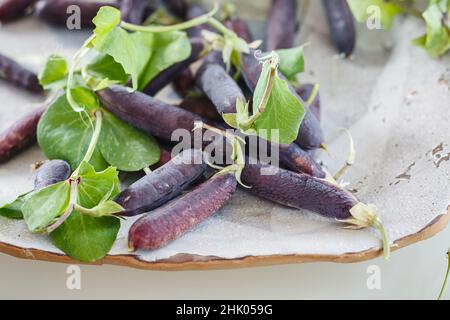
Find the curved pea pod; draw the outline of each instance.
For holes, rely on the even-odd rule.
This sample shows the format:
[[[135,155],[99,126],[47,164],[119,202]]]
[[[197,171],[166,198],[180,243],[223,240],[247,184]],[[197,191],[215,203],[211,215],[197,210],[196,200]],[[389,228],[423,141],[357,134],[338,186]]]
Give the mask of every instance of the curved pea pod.
[[[95,26],[92,21],[99,9],[103,6],[111,6],[119,9],[120,6],[118,1],[112,0],[102,0],[104,1],[96,0],[89,1],[83,0],[41,0],[36,3],[34,13],[35,16],[48,23],[54,25],[67,27],[68,18],[75,13],[67,9],[72,6],[76,6],[81,9],[80,26],[82,28],[91,28]]]
[[[248,25],[245,21],[238,17],[234,17],[225,21],[225,25],[230,29],[234,31],[239,37],[243,39],[247,42],[250,43],[254,41],[254,38]]]
[[[306,150],[317,149],[323,147],[324,143],[324,135],[319,120],[314,115],[310,109],[308,108],[305,114],[302,124],[301,124],[298,136],[295,142],[302,148]],[[242,55],[242,74],[250,90],[254,92],[260,75],[262,71],[262,67],[254,55],[253,49],[249,54]],[[296,96],[305,106],[305,102],[297,93],[295,89],[291,86],[287,80],[292,95]],[[280,73],[280,77],[284,78],[284,76]]]
[[[266,38],[265,47],[268,52],[275,50],[293,47],[297,25],[297,0],[273,0],[268,19],[266,31]]]
[[[62,160],[52,160],[46,162],[39,167],[36,173],[35,177],[34,186],[34,190],[39,190],[62,181],[69,179],[72,173],[70,165],[66,162]]]
[[[122,20],[134,24],[139,25],[143,23],[145,19],[149,14],[151,10],[149,0],[121,0],[120,8],[121,12]]]
[[[188,68],[191,64],[199,59],[204,49],[204,42],[202,38],[191,38],[190,41],[192,49],[191,55],[185,60],[177,63],[168,68],[160,73],[147,85],[143,91],[147,94],[151,96],[155,95],[167,85],[173,81]]]
[[[329,28],[332,41],[339,53],[348,56],[352,54],[354,50],[356,41],[356,34],[353,16],[346,0],[322,0],[322,2]]]
[[[0,3],[0,22],[8,22],[21,17],[25,15],[26,11],[36,0],[2,0]]]
[[[36,132],[38,123],[42,115],[46,109],[45,107],[40,107],[19,120],[0,134],[0,163],[5,162],[15,155],[33,143],[36,138]]]
[[[196,75],[197,87],[209,98],[216,108],[216,109],[219,114],[230,113],[236,113],[236,103],[237,99],[241,99],[241,101],[246,101],[245,97],[242,91],[235,81],[226,71],[222,66],[212,63],[204,63],[198,71]]]
[[[204,121],[200,116],[182,109],[165,103],[141,92],[130,92],[128,87],[114,85],[97,93],[102,103],[106,108],[120,119],[141,130],[151,135],[166,141],[171,141],[171,137],[173,132],[178,129],[184,129],[190,132],[194,129],[194,121]]]
[[[304,84],[299,86],[296,90],[296,91],[301,98],[305,101],[309,100],[314,89],[314,85],[307,83],[309,84]],[[312,102],[308,107],[317,118],[317,119],[321,120],[321,107],[320,96],[321,95],[317,94]]]
[[[178,107],[198,115],[205,119],[218,122],[223,121],[222,117],[217,111],[215,107],[209,99],[204,97],[186,97],[178,106]]]
[[[218,174],[181,197],[156,210],[150,212],[139,220],[131,227],[128,238],[129,248],[135,250],[139,249],[148,250],[152,250],[157,249],[179,238],[221,209],[232,196],[236,190],[237,182],[234,174]]]
[[[13,84],[18,87],[26,90],[33,93],[39,93],[43,92],[43,88],[40,86],[38,78],[36,74],[25,68],[6,56],[0,54],[0,78],[1,78]]]
[[[348,224],[348,228],[356,229],[372,227],[378,230],[381,234],[383,242],[383,248],[386,260],[389,256],[390,250],[388,238],[374,205],[367,205],[360,202],[354,195],[332,183],[306,174],[301,174],[260,163],[252,163],[248,161],[242,173],[241,178],[244,184],[250,187],[248,190],[258,196],[282,205],[298,209],[305,209],[327,218],[343,222]]]
[[[203,153],[199,150],[191,149],[183,152],[175,157],[165,165],[140,179],[118,195],[115,200],[119,204],[126,210],[119,215],[128,216],[133,216],[144,213],[159,207],[178,196],[202,175],[206,171],[207,166],[203,159]]]

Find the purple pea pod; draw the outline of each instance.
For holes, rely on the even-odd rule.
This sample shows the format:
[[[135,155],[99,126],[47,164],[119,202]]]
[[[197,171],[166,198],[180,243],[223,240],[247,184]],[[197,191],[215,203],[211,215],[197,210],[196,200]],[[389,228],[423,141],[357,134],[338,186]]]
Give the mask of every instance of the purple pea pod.
[[[140,179],[118,195],[115,200],[118,203],[126,210],[119,215],[128,216],[134,216],[157,208],[178,196],[202,175],[206,171],[207,166],[203,159],[203,151],[191,149],[183,152],[175,157],[166,164],[149,174]]]
[[[35,8],[34,15],[46,22],[53,25],[68,27],[68,19],[78,11],[69,9],[79,8],[81,14],[80,19],[80,28],[93,28],[94,26],[92,19],[96,16],[99,9],[103,6],[111,6],[119,9],[119,2],[115,0],[71,0],[41,0],[36,3]]]
[[[237,183],[234,174],[218,174],[181,197],[156,210],[152,211],[134,223],[130,229],[128,241],[130,250],[153,250],[161,247],[179,238],[221,209],[236,191]]]
[[[69,179],[72,173],[70,165],[66,162],[62,160],[52,160],[46,162],[39,167],[36,173],[34,184],[34,190],[39,190],[62,181]]]
[[[187,12],[188,4],[186,0],[163,0],[163,4],[167,7],[170,12],[176,15],[181,18],[185,18]]]
[[[275,50],[293,47],[297,25],[297,0],[272,0],[272,4],[269,15],[266,30],[266,38],[265,47],[268,52]]]
[[[137,25],[141,25],[149,14],[151,10],[149,0],[122,0],[120,8],[121,12],[122,20],[129,23]]]
[[[0,163],[5,162],[15,155],[33,143],[36,138],[36,132],[38,123],[42,115],[46,109],[46,107],[40,107],[19,120],[0,134]]]
[[[254,38],[247,23],[245,21],[238,17],[234,17],[225,21],[225,25],[230,29],[234,31],[239,37],[243,39],[247,42],[250,43],[254,41]]]
[[[0,54],[0,78],[1,78],[11,83],[20,88],[22,88],[33,93],[42,93],[44,89],[40,86],[38,78],[36,74],[23,67],[11,59],[7,57]]]
[[[36,0],[0,0],[0,22],[5,23],[16,19],[21,17],[25,15],[27,10]]]
[[[346,0],[322,0],[322,2],[329,28],[332,41],[339,53],[348,56],[352,54],[354,50],[356,41],[356,32],[352,13]]]

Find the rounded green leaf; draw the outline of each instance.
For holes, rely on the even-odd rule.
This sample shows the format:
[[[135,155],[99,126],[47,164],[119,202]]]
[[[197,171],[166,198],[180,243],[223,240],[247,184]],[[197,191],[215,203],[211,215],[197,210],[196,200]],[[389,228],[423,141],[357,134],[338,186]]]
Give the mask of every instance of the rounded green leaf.
[[[160,149],[155,139],[123,122],[109,112],[104,111],[103,125],[101,135],[99,141],[99,146],[102,154],[108,163],[122,171],[132,172],[141,170],[158,162],[160,158]]]

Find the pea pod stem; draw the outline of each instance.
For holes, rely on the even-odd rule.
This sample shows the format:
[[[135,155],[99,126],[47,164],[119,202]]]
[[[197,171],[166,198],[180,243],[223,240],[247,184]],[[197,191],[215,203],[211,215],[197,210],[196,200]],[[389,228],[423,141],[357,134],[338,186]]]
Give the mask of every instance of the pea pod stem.
[[[446,291],[449,277],[450,273],[450,248],[447,253],[448,264],[447,271],[445,276],[443,285],[439,294],[438,300],[442,300],[444,298]]]
[[[318,94],[320,86],[318,85],[320,84],[315,84],[312,91],[305,104],[306,104],[307,107],[310,107],[315,100]]]
[[[121,27],[127,30],[132,31],[148,32],[153,33],[158,33],[176,31],[186,30],[191,28],[197,26],[207,23],[210,23],[215,20],[217,20],[212,17],[217,13],[218,7],[216,3],[214,7],[210,12],[205,14],[191,20],[181,23],[173,25],[165,26],[143,26],[132,24],[122,21],[121,23]]]
[[[94,113],[95,119],[96,119],[94,131],[87,151],[83,159],[80,163],[80,164],[84,162],[89,162],[91,159],[97,145],[100,135],[102,127],[103,116],[101,111],[99,110],[95,112]],[[78,167],[74,172],[72,175],[72,178],[77,178],[78,176],[80,167]]]

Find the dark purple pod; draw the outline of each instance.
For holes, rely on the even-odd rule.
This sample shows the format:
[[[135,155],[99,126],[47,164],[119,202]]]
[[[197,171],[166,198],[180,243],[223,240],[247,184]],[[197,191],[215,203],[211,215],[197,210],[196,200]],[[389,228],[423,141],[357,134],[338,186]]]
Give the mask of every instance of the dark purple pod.
[[[268,52],[275,50],[293,47],[297,25],[297,0],[272,0],[272,4],[268,18],[266,30],[266,36],[265,47]]]
[[[296,90],[296,91],[301,98],[305,101],[309,100],[314,89],[314,85],[307,83],[309,84],[304,84],[299,86]],[[319,93],[318,93],[312,102],[308,107],[317,118],[317,119],[321,120],[321,108],[320,97]]]
[[[356,41],[356,32],[352,13],[346,0],[322,0],[322,2],[329,28],[332,41],[339,53],[348,56],[352,54],[354,50]]]
[[[19,120],[0,134],[0,163],[5,162],[15,155],[33,143],[36,138],[36,132],[38,123],[42,115],[46,109],[45,107],[40,107]]]
[[[198,60],[200,56],[204,49],[204,40],[201,38],[191,38],[190,41],[192,48],[191,54],[189,58],[173,65],[160,73],[147,85],[143,91],[147,94],[151,96],[155,95],[162,89],[173,81],[194,62]]]
[[[237,99],[241,99],[241,101],[247,101],[241,89],[235,81],[226,71],[222,66],[212,63],[204,63],[197,73],[196,78],[197,87],[209,98],[216,108],[216,109],[219,114],[230,113],[236,113],[236,103]]]
[[[11,83],[20,88],[25,89],[31,92],[36,93],[40,93],[44,91],[39,82],[38,78],[36,74],[23,67],[11,59],[7,57],[0,54],[0,78],[1,78]]]
[[[324,180],[305,174],[301,174],[267,165],[259,163],[257,164],[247,164],[241,176],[243,183],[251,188],[248,190],[256,195],[283,205],[299,209],[306,209],[328,218],[341,220],[345,220],[352,217],[350,211],[359,201],[350,193]]]
[[[39,190],[62,181],[68,180],[72,173],[70,165],[66,162],[62,160],[52,160],[46,162],[39,167],[36,173],[34,184],[34,190]]]
[[[324,143],[324,135],[319,121],[309,109],[306,110],[304,119],[300,127],[299,133],[296,142],[299,146],[306,150],[317,149],[322,147]],[[256,53],[252,50],[248,55],[242,55],[242,74],[250,90],[254,92],[262,70],[262,66],[254,55]],[[292,93],[305,105],[305,103],[301,97],[297,93],[295,89],[291,86],[287,80],[286,80]],[[284,78],[284,77],[280,72],[280,77]]]
[[[211,32],[216,32],[216,30],[208,24],[206,23],[201,25],[193,27],[187,30],[189,36],[192,38],[198,37],[203,38],[203,34],[202,34],[204,30]],[[192,3],[188,5],[186,12],[186,20],[191,20],[207,13],[201,6]]]
[[[173,87],[177,94],[181,96],[181,97],[185,97],[189,92],[190,91],[194,89],[195,84],[195,80],[194,76],[192,72],[189,68],[186,68],[179,76],[174,79],[173,83]]]
[[[302,149],[294,143],[289,145],[280,145],[280,163],[286,168],[290,170],[296,172],[303,173],[319,178],[325,178],[326,174],[322,168],[310,154]]]
[[[122,20],[129,23],[137,25],[141,25],[150,13],[151,9],[149,0],[121,0],[120,8],[121,12]]]
[[[221,209],[232,196],[236,190],[237,182],[234,174],[220,174],[213,177],[209,180],[203,183],[190,192],[160,208],[149,213],[134,223],[130,229],[128,238],[129,248],[135,250],[141,249],[146,250],[152,250],[157,249],[179,238]]]
[[[119,213],[124,216],[133,216],[144,213],[159,207],[178,196],[203,174],[206,170],[207,166],[203,159],[203,151],[191,149],[183,152],[172,159],[168,163],[142,178],[123,191],[116,197],[115,201],[123,207],[126,211]]]
[[[204,97],[187,97],[177,106],[183,109],[196,114],[205,119],[218,122],[223,121],[222,117],[217,111],[215,107],[209,99]]]
[[[102,103],[106,108],[120,119],[141,130],[151,135],[166,141],[171,141],[171,137],[173,132],[178,129],[184,129],[190,132],[193,130],[195,121],[204,121],[200,116],[182,109],[165,103],[141,92],[130,92],[128,87],[114,85],[97,93]]]
[[[21,17],[25,15],[26,9],[30,7],[36,0],[2,0],[0,3],[0,21],[2,23],[11,21]]]
[[[170,12],[176,15],[181,18],[185,18],[187,12],[188,4],[186,0],[163,0],[163,3],[167,8]]]
[[[71,10],[71,6],[77,6],[80,10],[81,15],[80,20],[80,28],[93,28],[94,26],[92,19],[96,16],[99,9],[103,6],[111,6],[119,9],[119,2],[115,0],[71,0],[41,0],[36,3],[34,13],[35,16],[48,23],[54,25],[68,27],[68,19],[78,11]]]
[[[225,21],[225,25],[230,29],[234,31],[239,37],[243,39],[247,42],[250,43],[254,41],[254,38],[247,23],[245,21],[238,17],[234,17]]]

